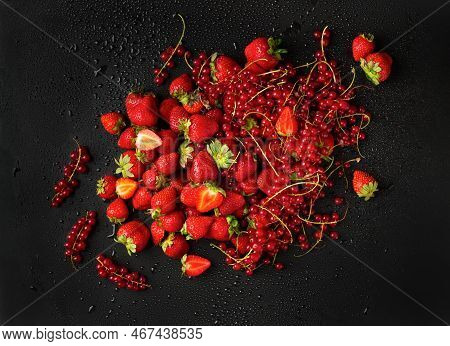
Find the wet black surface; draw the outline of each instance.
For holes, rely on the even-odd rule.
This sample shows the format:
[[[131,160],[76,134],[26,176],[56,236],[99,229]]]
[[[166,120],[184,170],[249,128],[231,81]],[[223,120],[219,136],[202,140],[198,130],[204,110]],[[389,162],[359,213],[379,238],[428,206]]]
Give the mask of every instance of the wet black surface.
[[[181,23],[172,15],[182,13],[187,21],[186,45],[194,50],[220,51],[238,57],[245,44],[257,35],[283,34],[292,58],[302,62],[309,61],[313,50],[311,31],[327,24],[333,29],[332,53],[339,61],[350,63],[348,48],[354,35],[362,31],[374,32],[380,47],[389,43],[440,5],[443,1],[412,2],[360,1],[317,1],[232,1],[222,2],[180,1],[159,3],[146,1],[42,1],[8,0],[10,5],[90,65],[83,62],[4,5],[0,3],[0,180],[2,225],[0,248],[0,323],[4,322],[71,273],[71,266],[63,261],[62,248],[67,230],[77,218],[77,211],[94,208],[104,212],[105,206],[94,195],[95,180],[102,174],[113,170],[110,159],[115,153],[112,138],[98,129],[98,115],[106,111],[122,108],[122,100],[131,86],[138,83],[153,89],[149,72],[162,48],[177,41]],[[372,202],[366,203],[349,194],[350,211],[347,218],[339,227],[344,247],[445,320],[450,321],[449,197],[450,193],[448,150],[450,143],[449,25],[450,5],[389,47],[395,66],[391,79],[373,92],[365,91],[361,100],[374,115],[362,150],[367,159],[361,164],[380,179],[382,190]],[[143,293],[117,291],[107,282],[99,283],[92,263],[12,320],[8,324],[151,324],[288,324],[350,325],[443,324],[441,321],[363,266],[337,246],[328,243],[322,249],[302,258],[294,258],[295,250],[284,255],[287,269],[279,273],[266,267],[251,278],[233,272],[222,264],[222,257],[203,243],[197,251],[213,258],[214,266],[207,274],[195,280],[181,278],[178,262],[169,260],[155,247],[131,259],[121,250],[114,257],[147,274],[154,288]],[[90,174],[81,178],[81,186],[70,200],[57,210],[50,209],[46,199],[73,147],[73,135],[89,147],[94,157]],[[110,244],[110,225],[103,219],[91,238],[86,257],[90,258]],[[93,73],[99,68],[109,79]]]

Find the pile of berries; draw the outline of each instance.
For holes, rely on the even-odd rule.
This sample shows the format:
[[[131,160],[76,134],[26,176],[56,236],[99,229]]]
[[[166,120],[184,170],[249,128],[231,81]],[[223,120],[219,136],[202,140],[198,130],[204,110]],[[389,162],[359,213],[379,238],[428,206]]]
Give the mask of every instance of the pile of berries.
[[[65,256],[70,259],[73,264],[77,264],[82,261],[82,257],[81,252],[85,250],[87,245],[86,242],[89,235],[94,228],[96,224],[96,220],[97,214],[95,211],[88,211],[85,216],[80,217],[77,221],[72,227],[66,238],[66,243],[64,244],[65,250]]]

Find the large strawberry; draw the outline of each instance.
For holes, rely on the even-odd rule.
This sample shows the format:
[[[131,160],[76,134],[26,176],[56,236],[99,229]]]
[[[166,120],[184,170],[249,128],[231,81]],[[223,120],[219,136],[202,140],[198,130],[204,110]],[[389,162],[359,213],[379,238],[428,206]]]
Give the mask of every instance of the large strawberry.
[[[136,145],[135,146],[136,140],[136,128],[134,127],[127,127],[120,135],[117,143],[119,147],[119,148],[127,150],[130,149],[135,149]]]
[[[163,228],[156,222],[152,222],[150,229],[152,237],[152,242],[153,240],[154,245],[158,245],[162,240],[164,238],[165,232]]]
[[[195,183],[202,183],[206,181],[214,181],[218,178],[219,172],[216,163],[207,151],[203,150],[198,153],[193,160],[192,164],[188,169],[188,179]]]
[[[225,216],[233,214],[236,211],[243,208],[245,205],[245,199],[242,195],[242,194],[232,191],[226,191],[226,195],[218,209],[221,215],[225,215]]]
[[[237,182],[242,182],[251,179],[256,179],[258,166],[257,167],[257,162],[251,152],[244,153],[238,158],[234,172],[234,176]]]
[[[365,58],[368,54],[372,53],[375,49],[374,36],[371,34],[360,34],[353,39],[352,44],[352,54],[355,61],[359,62],[361,58]]]
[[[195,255],[184,255],[181,260],[182,266],[182,273],[189,277],[195,277],[200,275],[206,271],[211,265],[211,263],[208,259]]]
[[[123,116],[119,113],[115,112],[111,112],[109,113],[103,114],[100,119],[103,126],[107,132],[114,135],[118,135],[123,127],[125,126],[124,120]]]
[[[216,217],[208,232],[206,236],[208,238],[223,242],[228,241],[233,234],[239,232],[239,223],[237,219],[233,216],[220,216]]]
[[[234,235],[231,239],[232,242],[239,254],[243,255],[249,252],[250,250],[250,244],[251,246],[249,235],[246,233],[242,233],[235,236]]]
[[[161,214],[166,214],[171,212],[176,209],[177,196],[177,192],[175,188],[169,186],[154,194],[151,201],[151,207],[154,213]]]
[[[367,77],[373,84],[377,85],[381,82],[385,81],[389,76],[391,72],[392,60],[391,56],[388,53],[383,52],[379,53],[374,53],[367,55],[365,59],[362,57],[360,64]]]
[[[177,133],[182,132],[180,133],[184,133],[186,132],[190,125],[190,120],[189,122],[190,114],[181,106],[176,106],[171,109],[169,117],[169,121],[170,129],[175,132]]]
[[[177,171],[179,163],[179,154],[175,152],[170,153],[162,155],[155,161],[155,166],[159,172],[167,176],[171,176],[172,175]]]
[[[97,194],[100,198],[107,199],[111,199],[115,197],[116,197],[116,191],[115,193],[116,183],[116,179],[114,176],[110,175],[106,175],[98,180],[97,183]]]
[[[128,178],[118,178],[116,182],[116,193],[120,198],[124,199],[128,199],[132,198],[138,187],[138,182],[132,179]]]
[[[373,197],[375,192],[378,191],[378,184],[376,180],[372,176],[365,172],[359,170],[355,170],[353,176],[353,188],[355,192],[358,196],[362,198],[366,201]]]
[[[145,169],[144,165],[138,158],[135,151],[129,150],[120,155],[119,160],[115,159],[115,162],[118,166],[115,173],[120,174],[125,178],[130,177],[136,178],[140,178]]]
[[[137,190],[132,198],[132,204],[134,209],[137,210],[145,210],[150,209],[151,205],[152,194],[150,190],[146,187],[145,187],[140,186]]]
[[[237,62],[231,58],[227,56],[223,55],[218,55],[215,53],[211,56],[210,63],[211,74],[213,81],[222,82],[239,72],[241,68]]]
[[[120,198],[116,199],[110,203],[106,210],[106,215],[111,223],[122,223],[127,219],[129,215],[129,211],[127,206],[125,202]]]
[[[191,77],[186,73],[184,73],[179,76],[172,81],[169,87],[169,93],[174,97],[181,100],[189,93],[192,91],[193,86]]]
[[[157,103],[155,95],[152,93],[140,93],[130,92],[126,98],[125,103],[126,110],[129,118],[132,123],[139,126],[148,126],[150,127],[156,125],[158,118]]]
[[[168,237],[160,244],[164,252],[167,256],[172,258],[179,259],[183,257],[189,250],[189,244],[186,240],[185,237],[178,233],[170,233]]]
[[[164,175],[159,173],[156,167],[152,165],[152,167],[144,172],[142,176],[143,183],[145,184],[147,188],[153,191],[158,190],[162,188],[166,185],[166,179]]]
[[[249,44],[246,47],[244,53],[247,59],[247,62],[255,62],[255,64],[262,68],[266,71],[273,69],[278,63],[281,59],[281,54],[288,52],[284,49],[277,48],[281,43],[281,39],[275,39],[271,37],[269,38],[261,37],[255,39]]]
[[[190,119],[190,125],[188,129],[188,136],[190,140],[194,143],[200,143],[209,138],[215,135],[219,128],[218,124],[215,120],[199,114],[193,114]]]
[[[214,217],[206,216],[192,216],[187,218],[185,223],[181,231],[182,234],[187,236],[187,239],[192,239],[197,240],[205,237],[209,230],[209,229],[214,221]]]
[[[198,197],[198,191],[199,191],[197,186],[193,186],[189,184],[185,186],[184,186],[182,190],[181,189],[180,199],[181,203],[189,207],[194,208],[195,208],[197,203]]]
[[[121,226],[117,232],[116,242],[123,244],[127,250],[128,254],[130,255],[134,253],[142,251],[147,245],[149,240],[150,240],[151,234],[148,228],[142,222],[138,221],[131,221]]]
[[[223,143],[217,139],[216,139],[207,145],[207,150],[216,163],[219,169],[227,169],[235,162],[235,158],[232,151],[229,149],[228,145]]]
[[[171,233],[173,232],[177,232],[181,230],[185,221],[185,216],[183,211],[179,210],[176,210],[172,212],[161,216],[156,220],[156,221],[164,230]]]
[[[278,134],[282,136],[290,136],[296,134],[298,130],[298,122],[294,115],[293,110],[290,106],[283,107],[275,125]]]
[[[195,208],[200,212],[205,213],[219,207],[222,203],[226,194],[223,189],[213,184],[209,183],[205,183],[204,185],[197,187],[196,196],[196,203]]]
[[[160,104],[159,108],[159,112],[163,119],[168,123],[169,123],[170,115],[171,110],[176,106],[179,106],[179,104],[176,99],[170,98],[166,98],[168,99],[164,99]]]

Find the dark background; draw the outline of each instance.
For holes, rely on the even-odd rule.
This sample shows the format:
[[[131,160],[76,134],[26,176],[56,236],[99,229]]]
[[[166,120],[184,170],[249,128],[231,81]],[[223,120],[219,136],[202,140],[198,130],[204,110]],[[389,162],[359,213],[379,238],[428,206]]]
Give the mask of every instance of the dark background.
[[[98,114],[122,108],[127,90],[137,82],[153,90],[151,71],[161,50],[169,44],[175,44],[180,32],[180,21],[172,15],[182,13],[188,25],[184,44],[194,50],[220,51],[241,59],[240,52],[251,39],[259,35],[281,34],[293,60],[301,62],[310,61],[315,48],[310,35],[314,29],[329,25],[333,33],[331,52],[349,70],[351,63],[349,48],[353,37],[361,31],[375,34],[379,48],[385,46],[443,3],[439,1],[302,1],[123,1],[52,1],[7,0],[11,6],[117,83],[95,75],[92,67],[86,65],[0,2],[0,189],[1,193],[0,288],[0,323],[4,321],[71,273],[71,266],[63,260],[63,239],[81,211],[93,208],[103,213],[105,206],[95,195],[95,182],[99,176],[112,170],[111,158],[116,154],[112,138],[99,128]],[[367,157],[360,165],[378,177],[382,189],[375,199],[367,203],[349,193],[350,210],[347,218],[339,227],[343,246],[445,320],[450,321],[449,180],[450,110],[449,25],[450,5],[446,7],[387,49],[394,58],[394,71],[389,81],[371,91],[363,91],[360,100],[374,115],[361,151]],[[212,324],[425,325],[443,323],[363,266],[329,240],[321,249],[297,259],[293,248],[282,258],[287,268],[280,273],[266,267],[250,279],[225,267],[222,256],[206,244],[200,245],[196,252],[208,255],[215,264],[204,276],[191,280],[181,277],[178,262],[167,259],[158,248],[151,248],[137,257],[128,258],[122,249],[115,254],[115,258],[146,274],[155,288],[142,293],[115,290],[108,282],[99,282],[92,263],[14,319],[9,324],[128,324],[171,325]],[[53,183],[60,178],[69,153],[74,148],[73,135],[89,147],[95,159],[89,175],[81,176],[81,186],[61,209],[50,209],[46,198],[50,196]],[[89,259],[112,242],[105,237],[112,229],[103,217],[91,239],[85,256]]]

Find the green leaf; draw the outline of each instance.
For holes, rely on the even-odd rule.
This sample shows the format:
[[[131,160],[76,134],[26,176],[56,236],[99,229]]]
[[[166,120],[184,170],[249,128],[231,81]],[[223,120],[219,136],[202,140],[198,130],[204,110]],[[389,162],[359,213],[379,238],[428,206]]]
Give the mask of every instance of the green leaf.
[[[181,167],[185,168],[188,160],[194,159],[193,158],[192,153],[194,150],[194,148],[190,145],[190,141],[189,140],[185,140],[180,146],[179,148],[180,160],[179,160]]]
[[[222,144],[218,139],[216,139],[207,145],[207,150],[214,160],[219,169],[226,169],[230,167],[233,163],[235,159],[232,152],[226,144]]]

